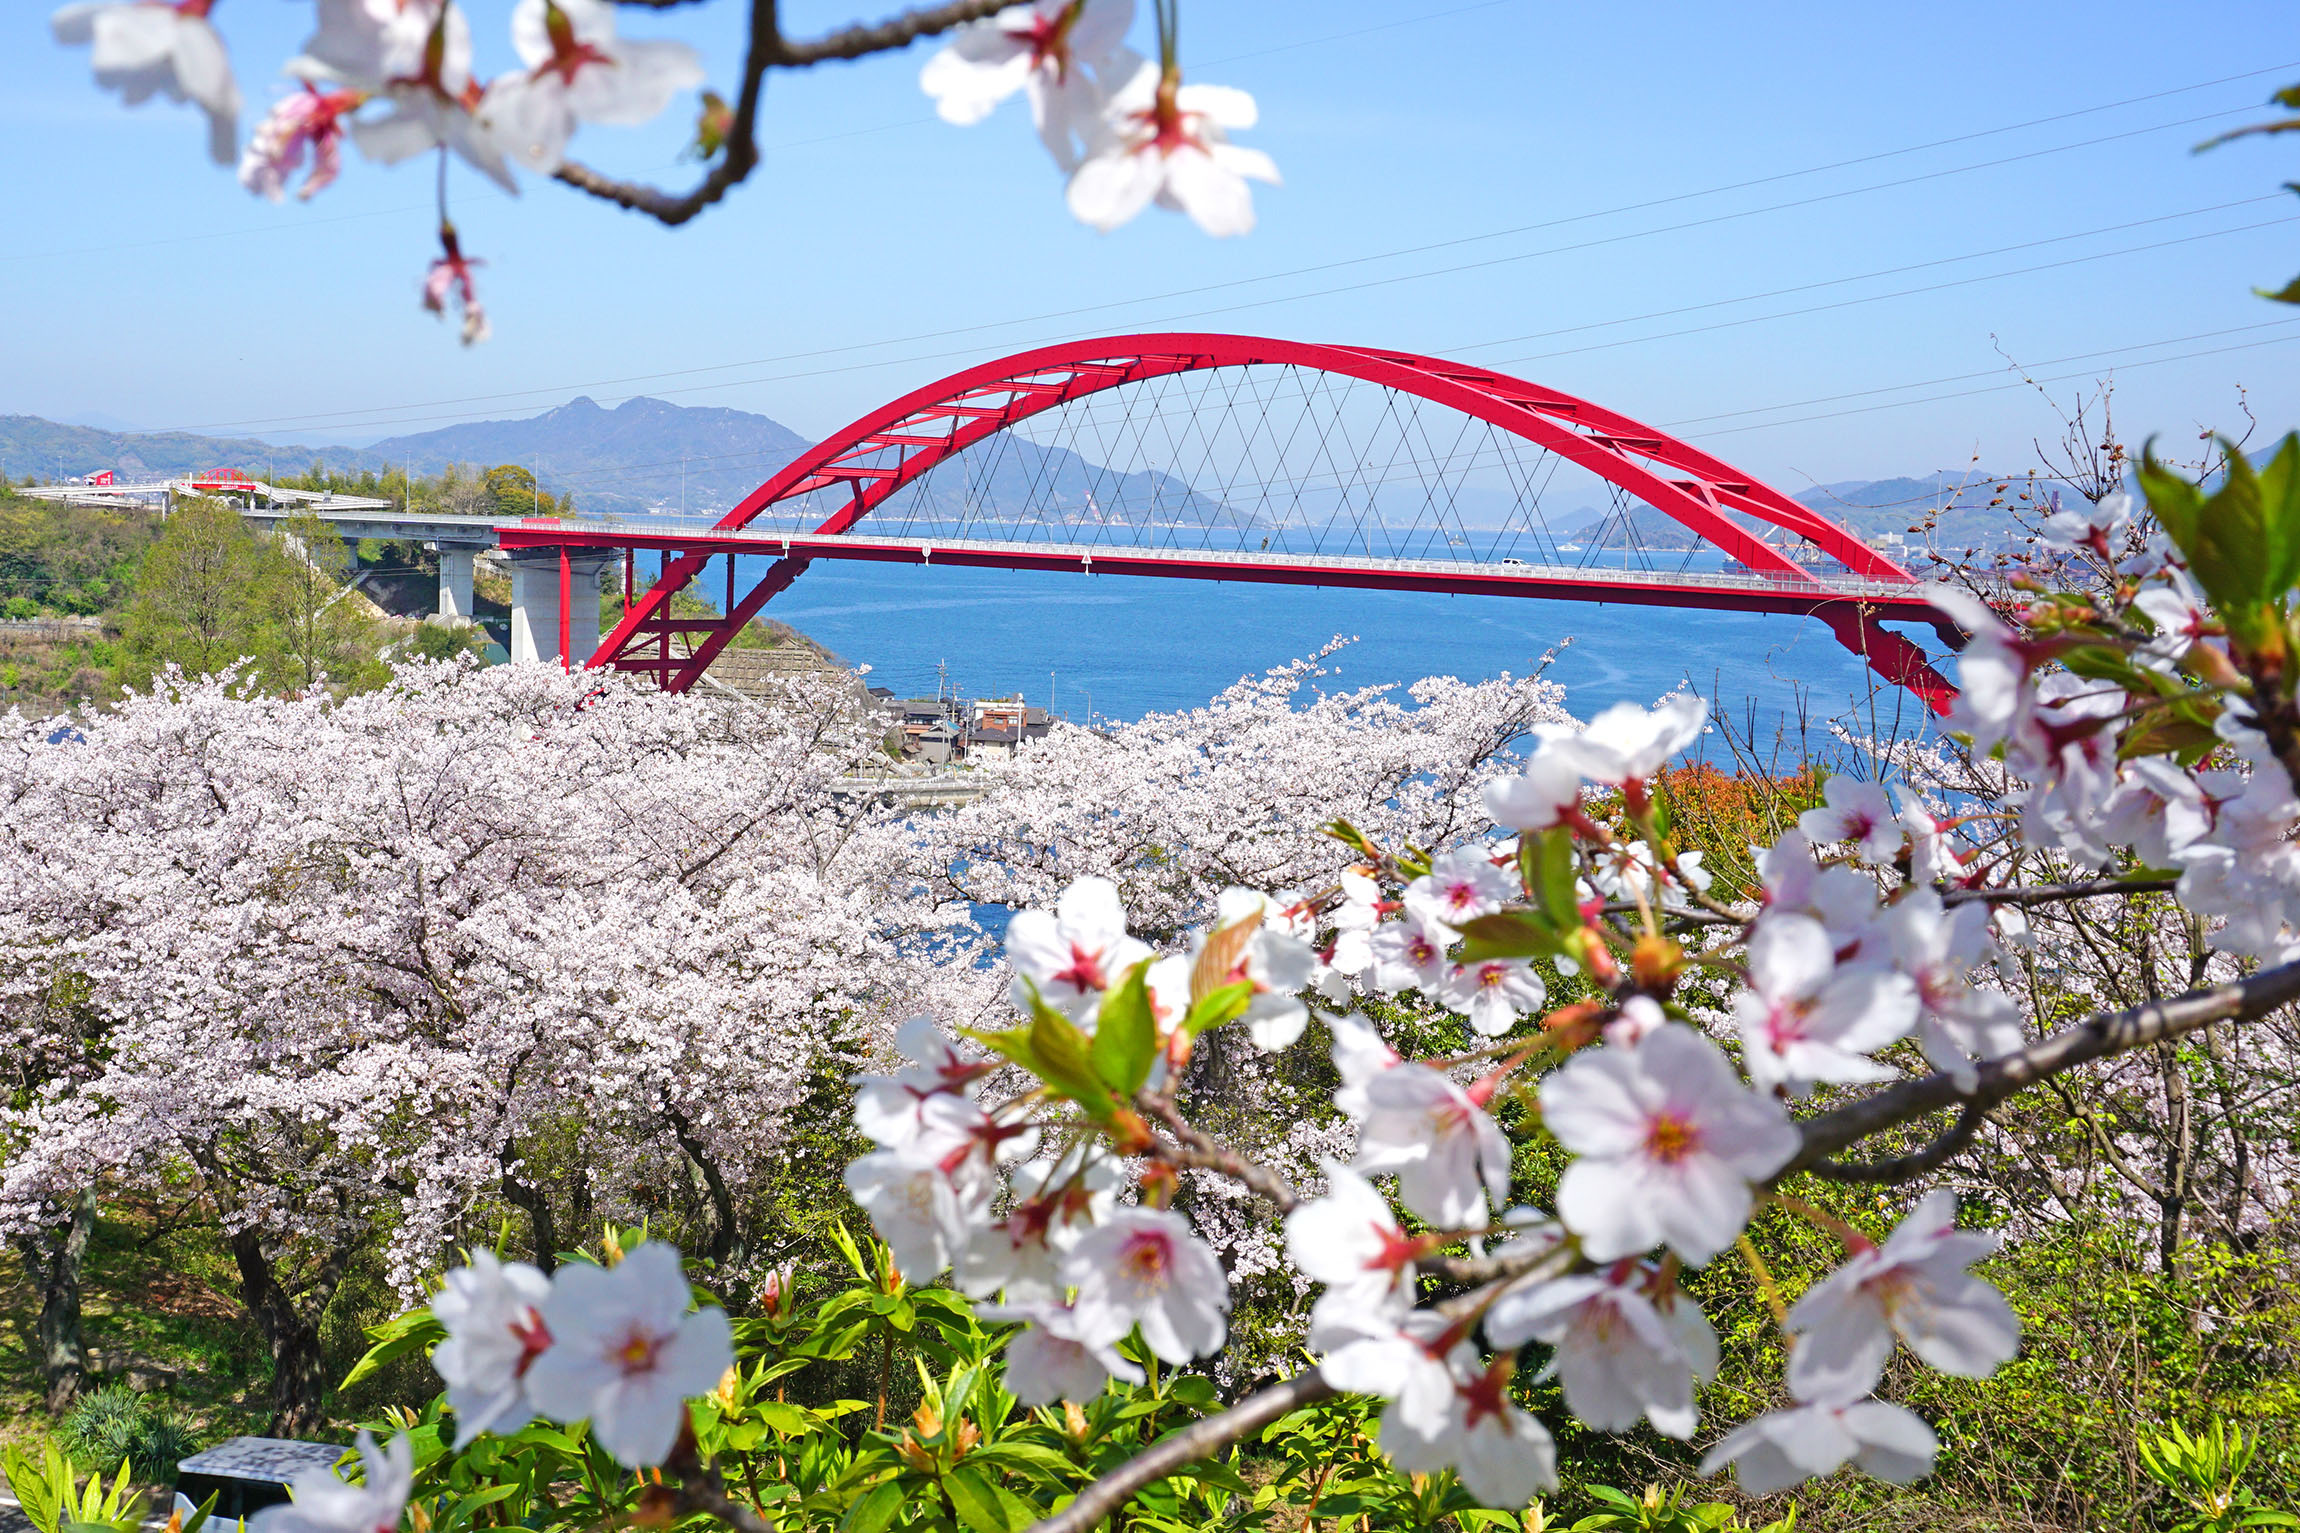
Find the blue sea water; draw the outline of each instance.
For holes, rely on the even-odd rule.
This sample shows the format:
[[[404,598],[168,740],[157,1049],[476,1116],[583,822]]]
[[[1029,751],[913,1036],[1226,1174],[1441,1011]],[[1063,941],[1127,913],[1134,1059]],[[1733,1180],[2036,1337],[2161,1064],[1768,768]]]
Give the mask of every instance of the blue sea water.
[[[1332,691],[1447,674],[1473,680],[1530,673],[1546,652],[1563,646],[1545,674],[1566,688],[1568,709],[1584,719],[1617,700],[1645,703],[1686,684],[1761,737],[1848,713],[1906,733],[1926,717],[1920,703],[1885,687],[1817,621],[1803,618],[1541,600],[826,561],[818,561],[763,614],[794,625],[902,696],[933,695],[939,681],[969,697],[1014,694],[1074,719],[1133,720],[1146,713],[1199,706],[1237,679],[1312,654],[1338,635],[1356,641],[1329,660],[1319,685]],[[1921,627],[1910,635],[1937,649]]]

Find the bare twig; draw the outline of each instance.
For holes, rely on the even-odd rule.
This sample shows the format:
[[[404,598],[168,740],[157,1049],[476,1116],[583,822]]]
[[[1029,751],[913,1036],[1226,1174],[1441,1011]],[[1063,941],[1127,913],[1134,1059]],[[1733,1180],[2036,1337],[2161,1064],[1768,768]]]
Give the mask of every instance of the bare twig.
[[[1145,1090],[1137,1095],[1138,1106],[1158,1119],[1182,1142],[1179,1146],[1153,1143],[1148,1152],[1177,1165],[1212,1170],[1235,1179],[1270,1202],[1281,1216],[1291,1212],[1300,1201],[1292,1186],[1274,1172],[1241,1156],[1238,1152],[1189,1123],[1169,1097]]]
[[[563,161],[553,178],[582,191],[675,227],[691,220],[748,177],[760,161],[755,129],[766,73],[773,68],[801,68],[901,49],[913,42],[994,14],[1012,0],[954,0],[914,9],[877,23],[852,25],[811,40],[794,42],[781,35],[777,0],[751,0],[748,41],[739,92],[720,157],[692,191],[676,195],[644,183],[615,179],[572,159]],[[665,10],[685,0],[620,0]]]
[[[2101,896],[2169,891],[2178,883],[2178,874],[2159,877],[2132,879],[2106,879],[2072,883],[1999,888],[1948,889],[1942,892],[1942,904],[1950,906],[1966,903],[2012,904],[2025,907]]]
[[[1985,1107],[1968,1101],[1953,1125],[1924,1147],[1908,1154],[1872,1162],[1819,1161],[1802,1168],[1826,1180],[1850,1183],[1899,1184],[1939,1167],[1969,1145],[1988,1115]]]
[[[1252,1395],[1234,1407],[1184,1427],[1087,1486],[1068,1506],[1033,1525],[1029,1533],[1087,1533],[1105,1518],[1117,1513],[1136,1492],[1214,1453],[1295,1410],[1334,1396],[1337,1392],[1315,1367]]]

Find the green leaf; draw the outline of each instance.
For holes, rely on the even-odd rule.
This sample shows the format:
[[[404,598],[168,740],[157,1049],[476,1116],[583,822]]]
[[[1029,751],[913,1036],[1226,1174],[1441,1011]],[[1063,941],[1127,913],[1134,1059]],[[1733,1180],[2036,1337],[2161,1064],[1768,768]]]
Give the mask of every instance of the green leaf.
[[[1240,1016],[1251,1002],[1254,992],[1251,981],[1242,980],[1223,985],[1196,999],[1181,1025],[1187,1035],[1194,1038],[1208,1029],[1222,1025]]]
[[[1551,955],[1563,951],[1558,933],[1542,914],[1526,909],[1513,909],[1479,917],[1460,927],[1465,939],[1462,962],[1477,963],[1499,958],[1526,958]]]
[[[2264,598],[2279,601],[2300,581],[2300,433],[2289,433],[2258,475],[2259,507],[2271,562],[2263,574]],[[2232,444],[2226,448],[2232,472],[2241,455]]]
[[[1534,871],[1533,889],[1540,907],[1553,926],[1561,932],[1582,925],[1577,892],[1574,833],[1563,827],[1556,827],[1528,838],[1533,843]]]
[[[1032,1029],[1027,1026],[1010,1030],[992,1031],[958,1028],[962,1035],[982,1044],[1010,1062],[1043,1079],[1044,1071],[1031,1041]]]
[[[2300,577],[2300,434],[2288,435],[2264,471],[2258,473],[2234,443],[2220,442],[2226,465],[2222,485],[2207,499],[2196,485],[2144,454],[2139,477],[2153,510],[2188,561],[2191,571],[2229,626],[2232,638],[2242,647],[2257,643],[2260,627],[2269,615],[2263,607],[2280,601]]]
[[[381,1324],[367,1328],[367,1333],[374,1345],[361,1357],[338,1388],[347,1391],[401,1357],[427,1350],[447,1335],[446,1329],[432,1314],[428,1306],[420,1306]]]
[[[1123,1100],[1130,1100],[1146,1081],[1159,1043],[1146,982],[1149,959],[1133,965],[1120,985],[1102,998],[1089,1055],[1098,1078]]]
[[[949,1496],[961,1526],[973,1533],[1010,1533],[1005,1511],[987,1482],[975,1471],[961,1466],[943,1478],[943,1487]]]
[[[899,1483],[891,1480],[875,1487],[852,1504],[840,1524],[841,1533],[883,1533],[905,1506],[905,1495]]]
[[[1075,1102],[1097,1121],[1107,1121],[1118,1105],[1094,1069],[1089,1039],[1068,1017],[1045,1002],[1032,985],[1030,995],[1033,1018],[1029,1031],[1029,1044],[1038,1061],[1038,1077],[1060,1095]]]

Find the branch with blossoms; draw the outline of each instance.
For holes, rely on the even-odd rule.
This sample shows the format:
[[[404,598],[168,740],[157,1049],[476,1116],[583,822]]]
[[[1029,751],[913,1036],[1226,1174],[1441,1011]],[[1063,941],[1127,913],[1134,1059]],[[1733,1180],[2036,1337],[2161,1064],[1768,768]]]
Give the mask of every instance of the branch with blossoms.
[[[733,100],[707,87],[703,58],[683,42],[622,37],[617,4],[670,10],[649,0],[514,0],[508,34],[518,65],[486,80],[477,73],[468,0],[316,0],[316,29],[282,71],[294,84],[239,148],[241,95],[210,0],[75,0],[52,14],[58,42],[89,47],[97,82],[135,104],[155,94],[199,107],[208,121],[210,154],[251,192],[277,202],[300,171],[299,199],[309,200],[338,179],[346,139],[369,160],[390,166],[434,152],[440,157],[439,256],[423,287],[423,308],[442,315],[453,300],[465,345],[486,337],[489,326],[446,201],[446,159],[456,156],[513,196],[519,167],[676,228],[701,214],[750,177],[760,162],[757,127],[769,73],[898,52],[928,38],[953,37],[921,70],[920,84],[946,122],[971,125],[1017,94],[1026,95],[1039,137],[1067,180],[1067,204],[1079,220],[1107,232],[1154,203],[1184,211],[1210,235],[1245,234],[1255,223],[1249,181],[1279,182],[1269,156],[1228,141],[1257,120],[1253,98],[1233,88],[1183,83],[1177,0],[1156,0],[1156,60],[1128,48],[1135,0],[947,0],[804,40],[784,35],[777,0],[750,0]],[[686,90],[699,92],[691,155],[708,165],[694,187],[680,193],[604,173],[568,154],[569,141],[583,124],[634,126],[656,119]]]

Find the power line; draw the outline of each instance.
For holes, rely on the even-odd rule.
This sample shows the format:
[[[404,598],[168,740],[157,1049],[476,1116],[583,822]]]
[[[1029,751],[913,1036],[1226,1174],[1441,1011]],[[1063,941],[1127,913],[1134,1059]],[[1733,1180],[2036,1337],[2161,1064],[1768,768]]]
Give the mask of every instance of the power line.
[[[1259,276],[991,322],[735,362],[488,394],[325,412],[198,423],[168,428],[189,431],[237,429],[299,429],[325,422],[339,423],[329,428],[349,430],[438,419],[474,418],[469,415],[395,417],[390,412],[431,406],[489,402],[732,370],[746,367],[840,355],[1067,318],[1277,280],[1567,225],[1798,177],[1913,152],[1913,147],[1700,191],[1430,244],[1413,246]],[[1945,169],[1608,236],[1421,271],[1185,313],[1137,323],[1165,323],[1350,293],[1556,255],[1570,254],[1664,234],[1677,233],[1994,168],[2213,120],[2243,109],[2229,109]],[[925,355],[887,359],[812,372],[733,380],[708,387],[732,387],[972,354],[972,347]],[[386,419],[355,421],[345,417],[380,415]],[[1940,142],[1959,142],[1978,134]],[[1061,339],[1081,332],[1063,332]],[[693,392],[689,389],[654,392]]]

